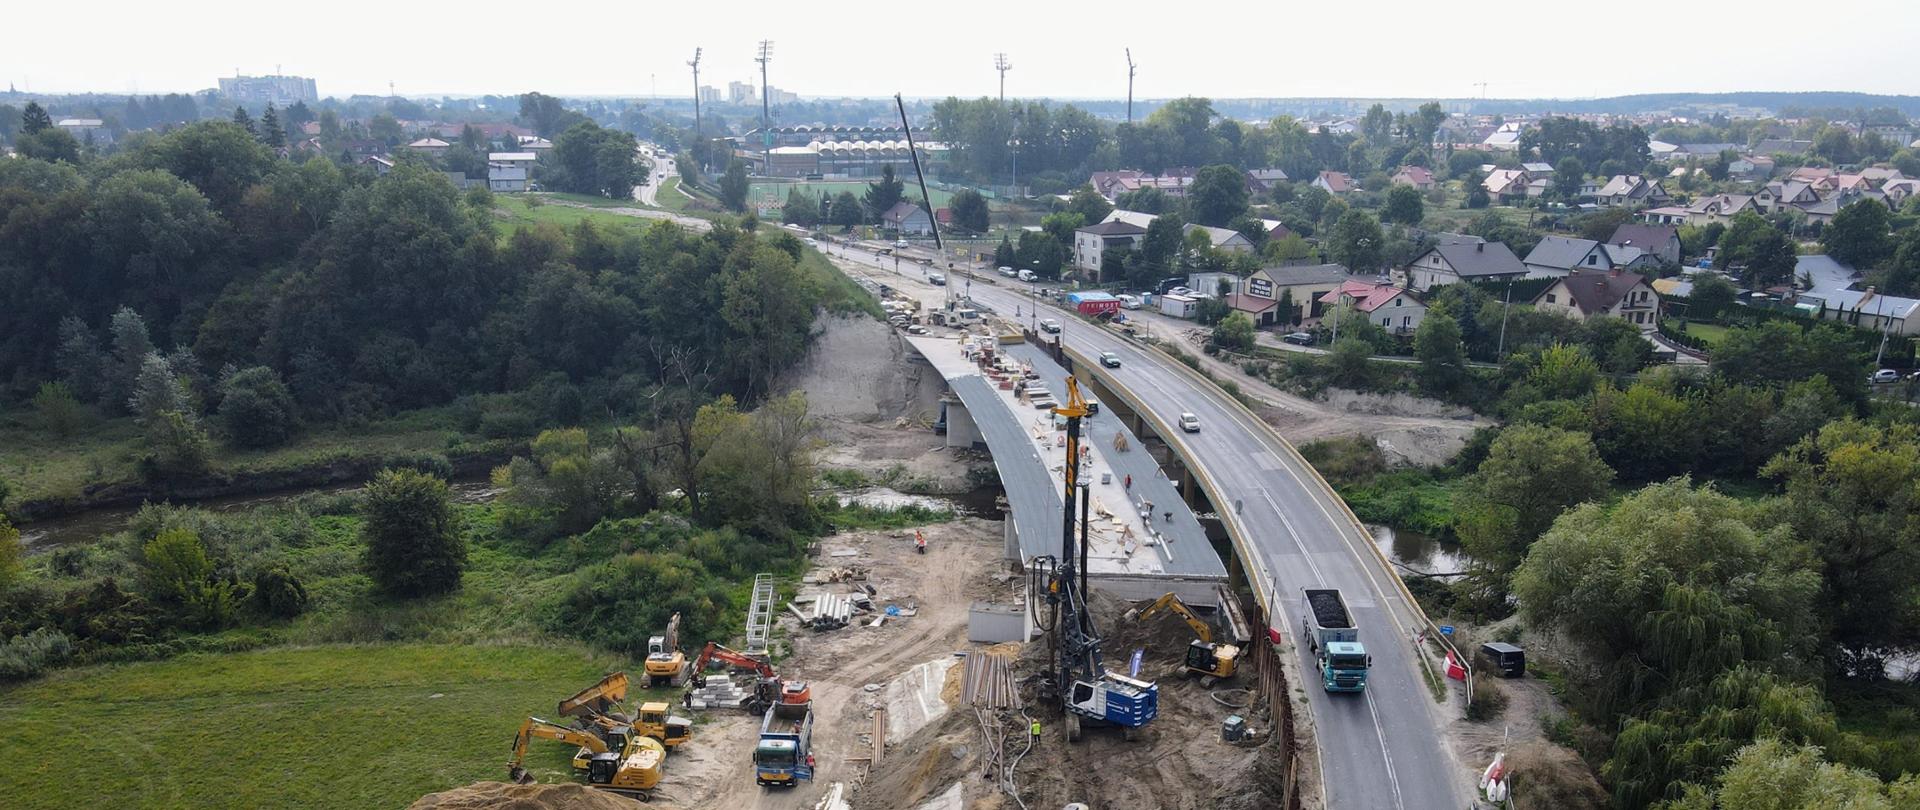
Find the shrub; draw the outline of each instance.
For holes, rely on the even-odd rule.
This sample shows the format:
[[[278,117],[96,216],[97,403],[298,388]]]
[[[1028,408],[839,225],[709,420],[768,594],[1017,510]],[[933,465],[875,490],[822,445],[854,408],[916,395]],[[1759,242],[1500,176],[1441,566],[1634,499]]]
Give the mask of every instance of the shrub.
[[[1484,672],[1475,675],[1472,692],[1472,700],[1466,712],[1467,719],[1476,722],[1483,722],[1499,718],[1504,712],[1508,703],[1508,698],[1504,691]]]
[[[485,412],[481,417],[479,424],[479,433],[488,438],[517,438],[530,436],[538,432],[538,421],[533,414],[518,410],[497,410]]]
[[[725,590],[711,578],[699,563],[681,554],[639,552],[579,571],[551,608],[547,624],[552,630],[628,655],[645,655],[648,637],[662,628],[675,611],[682,615],[682,638],[714,638],[724,635],[721,625],[732,604]]]
[[[233,444],[248,448],[266,448],[281,445],[293,434],[295,405],[292,395],[273,369],[261,365],[234,372],[222,381],[222,395],[218,415],[222,429]]]
[[[252,591],[248,603],[258,613],[268,617],[285,619],[297,616],[304,611],[309,601],[309,595],[302,581],[284,565],[274,565],[256,571],[251,578]]]
[[[450,479],[454,473],[454,466],[445,454],[423,451],[393,453],[386,456],[382,464],[384,469],[406,469],[443,479]]]
[[[62,438],[70,437],[82,427],[86,420],[86,412],[67,384],[59,382],[49,382],[40,386],[32,401],[36,417],[41,428]]]
[[[48,668],[57,665],[66,659],[72,653],[72,644],[66,635],[50,628],[41,628],[28,635],[11,637],[4,645],[0,645],[0,681],[22,680],[38,676]]]
[[[1302,456],[1318,471],[1331,482],[1345,486],[1365,483],[1386,470],[1386,457],[1372,438],[1358,435],[1326,439],[1310,442],[1299,447]]]
[[[467,556],[466,542],[459,532],[458,517],[452,509],[448,489],[444,481],[413,470],[383,470],[367,487],[362,534],[366,547],[364,562],[367,572],[382,592],[393,596],[410,597],[447,593],[458,587]]]
[[[184,624],[197,628],[217,629],[231,623],[237,601],[234,584],[217,578],[215,567],[198,535],[186,529],[170,529],[160,533],[143,547],[148,590],[157,601],[175,608]]]

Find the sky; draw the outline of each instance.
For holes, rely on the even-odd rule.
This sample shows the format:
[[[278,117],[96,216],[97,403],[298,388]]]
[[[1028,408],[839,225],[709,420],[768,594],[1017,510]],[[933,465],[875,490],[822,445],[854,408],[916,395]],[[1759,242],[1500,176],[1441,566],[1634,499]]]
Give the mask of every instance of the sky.
[[[1135,98],[1208,97],[1581,98],[1652,92],[1764,90],[1833,90],[1920,95],[1920,71],[1911,70],[1911,48],[1885,45],[1920,40],[1915,0],[1830,0],[1815,4],[1769,0],[1550,2],[1484,6],[1389,0],[1146,3],[1139,0],[981,2],[581,2],[577,0],[433,3],[333,0],[316,6],[210,0],[90,0],[84,4],[20,3],[0,14],[0,81],[30,92],[166,93],[210,88],[220,76],[285,73],[315,78],[321,96],[395,93],[416,96],[540,93],[578,96],[688,95],[693,83],[686,62],[701,47],[701,82],[724,89],[728,80],[757,80],[756,43],[773,39],[770,84],[808,96],[979,96],[997,93],[996,52],[1009,55],[1006,93],[1015,97],[1122,98],[1126,94],[1128,46],[1138,66]]]

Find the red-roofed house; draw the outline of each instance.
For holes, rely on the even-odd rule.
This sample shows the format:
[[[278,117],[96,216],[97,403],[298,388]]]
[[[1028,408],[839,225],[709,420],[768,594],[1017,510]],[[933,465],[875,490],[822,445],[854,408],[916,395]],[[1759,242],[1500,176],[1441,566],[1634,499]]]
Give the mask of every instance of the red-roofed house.
[[[1331,306],[1339,303],[1349,306],[1393,334],[1412,334],[1419,326],[1427,311],[1426,306],[1408,291],[1391,285],[1348,279],[1337,289],[1320,296],[1320,304]]]
[[[1321,171],[1311,185],[1322,189],[1333,194],[1342,194],[1351,190],[1354,186],[1352,179],[1346,173],[1333,171]]]
[[[1435,187],[1435,181],[1432,174],[1427,168],[1416,166],[1401,166],[1392,177],[1391,182],[1395,184],[1409,185],[1420,191],[1427,191]]]

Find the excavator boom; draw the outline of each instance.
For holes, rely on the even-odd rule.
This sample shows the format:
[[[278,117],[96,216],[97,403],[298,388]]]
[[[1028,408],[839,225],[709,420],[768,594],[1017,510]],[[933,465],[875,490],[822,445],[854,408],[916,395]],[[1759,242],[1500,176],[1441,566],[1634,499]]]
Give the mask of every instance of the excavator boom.
[[[1210,643],[1214,641],[1212,627],[1196,615],[1175,593],[1169,592],[1138,612],[1137,620],[1144,622],[1163,609],[1170,609],[1180,615],[1194,633],[1201,641]]]
[[[626,672],[620,671],[608,675],[595,684],[560,702],[556,711],[561,715],[570,717],[605,713],[626,699],[629,686],[629,677]]]
[[[528,717],[517,732],[512,749],[512,757],[509,764],[509,775],[513,782],[524,783],[530,779],[523,765],[528,745],[533,738],[550,739],[585,748],[593,754],[608,753],[607,745],[600,737],[590,731],[572,728],[535,717]]]

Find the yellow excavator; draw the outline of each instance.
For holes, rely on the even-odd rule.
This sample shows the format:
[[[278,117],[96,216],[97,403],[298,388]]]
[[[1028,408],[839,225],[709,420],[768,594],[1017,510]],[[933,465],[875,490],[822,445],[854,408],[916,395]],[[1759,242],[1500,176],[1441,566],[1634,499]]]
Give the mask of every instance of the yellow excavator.
[[[528,717],[516,735],[509,764],[509,777],[514,783],[527,784],[535,780],[524,764],[528,744],[535,738],[550,739],[579,746],[591,752],[585,772],[590,786],[646,800],[663,777],[666,750],[658,741],[648,737],[629,737],[624,747],[612,749],[606,741],[592,731],[564,726],[534,717]]]
[[[679,648],[678,632],[681,615],[676,611],[671,617],[664,635],[650,637],[645,665],[650,687],[657,688],[675,686],[684,681],[688,673],[688,663],[686,655]]]
[[[1213,628],[1173,593],[1169,592],[1146,607],[1128,612],[1131,617],[1144,622],[1162,610],[1169,609],[1180,615],[1197,637],[1188,644],[1184,664],[1187,672],[1200,676],[1202,686],[1210,687],[1218,681],[1232,678],[1236,672],[1237,660],[1242,651],[1240,647],[1230,644],[1213,642]]]
[[[691,720],[671,715],[669,703],[650,702],[640,705],[637,714],[630,719],[616,710],[627,697],[631,680],[626,672],[615,672],[559,703],[558,710],[561,715],[583,719],[584,726],[597,729],[604,739],[615,733],[626,733],[658,740],[667,746],[677,746],[692,739]],[[586,755],[584,751],[576,760],[576,768],[585,769]],[[619,748],[610,737],[607,742]]]

